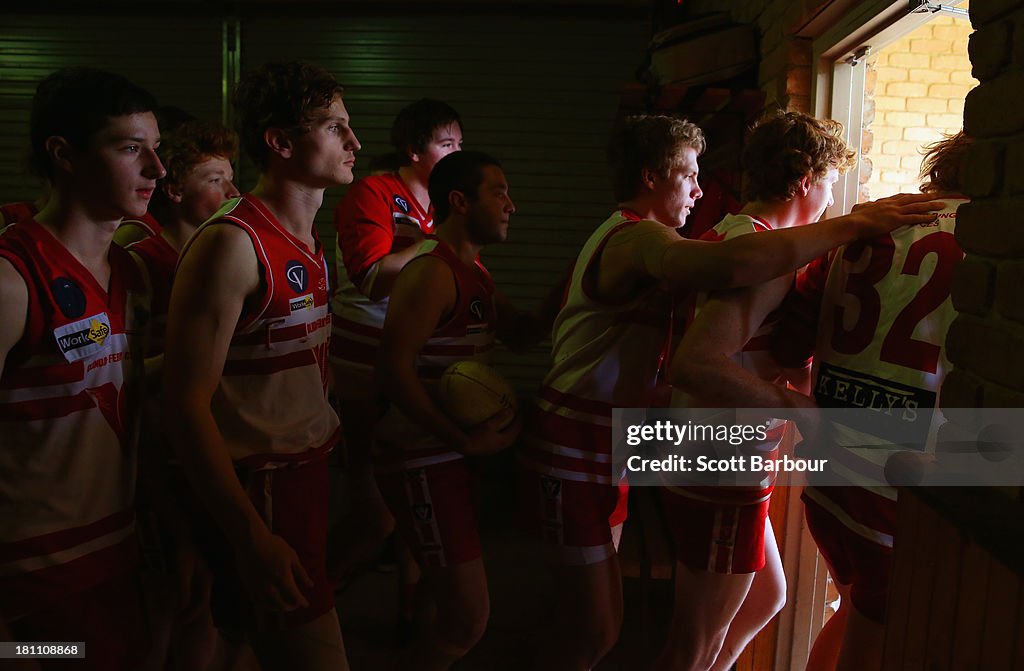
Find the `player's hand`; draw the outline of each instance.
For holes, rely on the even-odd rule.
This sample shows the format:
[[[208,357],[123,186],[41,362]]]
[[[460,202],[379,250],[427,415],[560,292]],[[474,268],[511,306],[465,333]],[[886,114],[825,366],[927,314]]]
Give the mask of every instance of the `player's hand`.
[[[179,539],[175,555],[175,566],[178,584],[178,619],[183,622],[190,621],[198,616],[209,606],[212,582],[210,570],[199,554],[198,550],[191,541]]]
[[[480,456],[498,453],[514,444],[522,429],[522,420],[512,408],[505,408],[494,416],[467,431],[467,439],[463,447],[460,451],[467,456]]]
[[[849,216],[857,228],[859,238],[864,239],[886,234],[900,227],[932,223],[937,219],[936,211],[943,209],[946,205],[942,199],[936,200],[936,194],[899,194],[854,206]]]
[[[237,558],[236,564],[241,578],[254,605],[260,610],[288,612],[310,606],[299,586],[312,587],[314,583],[305,570],[291,546],[279,536],[267,532],[252,541],[248,554],[242,553]]]

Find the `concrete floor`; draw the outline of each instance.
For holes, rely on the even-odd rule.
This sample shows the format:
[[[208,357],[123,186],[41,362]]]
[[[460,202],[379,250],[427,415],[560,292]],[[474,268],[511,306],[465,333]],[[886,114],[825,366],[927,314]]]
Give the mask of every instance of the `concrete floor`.
[[[517,527],[512,503],[515,499],[507,461],[485,464],[481,476],[481,531],[484,559],[489,578],[491,601],[491,617],[485,636],[475,649],[455,667],[460,671],[498,671],[532,669],[545,612],[550,610],[551,579],[540,559],[538,542]],[[395,573],[376,570],[361,575],[335,596],[352,671],[389,670],[395,667],[399,653],[395,640],[396,611],[398,580]],[[625,619],[620,643],[596,669],[600,671],[629,671],[648,669],[661,643],[669,614],[672,587],[668,581],[651,581],[647,599],[649,607],[644,618],[639,580],[627,578],[624,585]]]

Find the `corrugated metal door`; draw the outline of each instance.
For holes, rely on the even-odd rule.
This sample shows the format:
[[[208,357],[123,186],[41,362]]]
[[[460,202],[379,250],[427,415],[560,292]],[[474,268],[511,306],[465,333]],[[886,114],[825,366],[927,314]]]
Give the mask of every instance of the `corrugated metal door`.
[[[485,261],[500,288],[521,308],[535,305],[575,256],[587,235],[609,214],[612,207],[603,151],[624,82],[632,80],[634,70],[642,63],[650,26],[645,19],[616,17],[512,16],[490,13],[486,15],[329,17],[296,19],[254,18],[241,22],[242,70],[270,61],[306,59],[331,70],[346,88],[346,104],[363,147],[360,158],[364,169],[370,158],[390,150],[387,135],[393,117],[403,105],[425,95],[442,99],[456,107],[464,120],[466,147],[488,151],[502,160],[518,210],[513,217],[509,241],[486,250]],[[499,353],[498,366],[521,392],[532,393],[547,365],[549,348],[540,345],[525,356]],[[334,239],[330,218],[343,190],[329,191],[317,221],[325,241]],[[252,185],[251,174],[244,170],[243,185]]]
[[[175,105],[201,118],[221,120],[222,22],[215,18],[147,18],[116,16],[23,16],[3,16],[3,29],[0,33],[0,203],[36,198],[40,189],[38,181],[23,170],[28,148],[29,116],[31,100],[38,82],[49,73],[63,66],[92,66],[119,73],[153,93],[161,105]]]

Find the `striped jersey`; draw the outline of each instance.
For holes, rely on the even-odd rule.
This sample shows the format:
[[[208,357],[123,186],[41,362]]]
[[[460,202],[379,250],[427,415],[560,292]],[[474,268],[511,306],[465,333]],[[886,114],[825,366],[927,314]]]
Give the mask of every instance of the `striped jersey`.
[[[660,285],[651,286],[634,298],[621,304],[610,305],[595,298],[596,267],[603,250],[613,236],[641,220],[636,214],[623,210],[612,214],[588,239],[575,262],[562,308],[553,325],[553,363],[544,380],[531,416],[520,456],[523,466],[537,472],[565,479],[609,485],[613,483],[611,448],[611,416],[613,407],[644,407],[649,405],[668,343],[673,300]]]
[[[142,329],[148,319],[148,298],[141,270],[123,249],[111,244],[108,258],[111,270],[109,287],[102,287],[85,267],[42,226],[32,220],[11,226],[0,239],[0,255],[11,263],[25,281],[29,301],[24,335],[7,356],[0,382],[0,589],[0,617],[11,618],[44,607],[67,594],[86,589],[130,570],[136,560],[133,510],[136,468],[136,425],[142,390]]]
[[[478,259],[471,266],[464,263],[446,243],[436,238],[423,242],[411,264],[424,257],[439,259],[450,268],[455,282],[456,303],[448,319],[434,330],[416,358],[417,375],[432,396],[436,393],[436,385],[445,370],[454,363],[465,360],[486,361],[495,344],[497,329],[497,316],[494,298],[494,285],[490,275]],[[392,404],[377,426],[375,437],[384,464],[400,462],[404,468],[414,468],[462,458],[462,455],[422,428]]]
[[[238,464],[255,469],[288,462],[304,462],[332,449],[339,437],[339,421],[327,398],[327,351],[330,334],[327,269],[319,239],[313,251],[286,230],[260,200],[248,194],[230,201],[203,226],[230,225],[239,227],[249,235],[259,262],[263,291],[254,308],[241,316],[229,345],[222,376],[211,402],[211,409],[232,459]],[[183,257],[198,236],[194,235],[182,251]]]

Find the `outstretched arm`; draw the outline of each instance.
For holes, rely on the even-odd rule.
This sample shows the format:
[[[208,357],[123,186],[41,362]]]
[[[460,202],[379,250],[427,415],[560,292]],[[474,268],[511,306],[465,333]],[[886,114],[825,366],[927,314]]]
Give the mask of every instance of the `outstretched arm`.
[[[926,194],[901,194],[863,205],[849,214],[814,224],[734,238],[724,242],[695,241],[682,239],[669,229],[658,231],[651,226],[634,226],[616,236],[633,236],[633,267],[644,275],[666,282],[670,290],[677,292],[708,290],[755,285],[798,269],[837,246],[859,239],[875,237],[904,226],[928,223],[935,219],[935,211],[943,208],[943,203]]]

